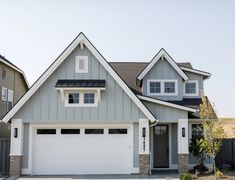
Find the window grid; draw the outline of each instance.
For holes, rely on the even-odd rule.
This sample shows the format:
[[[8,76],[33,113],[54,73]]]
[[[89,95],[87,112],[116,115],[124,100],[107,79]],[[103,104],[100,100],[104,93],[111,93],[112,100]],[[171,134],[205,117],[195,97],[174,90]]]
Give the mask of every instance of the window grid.
[[[161,91],[161,83],[159,82],[150,82],[150,93],[160,93]]]
[[[95,102],[95,97],[94,93],[84,93],[84,104],[94,104]]]
[[[68,101],[69,99],[69,104],[79,104],[79,93],[69,93],[69,98]]]
[[[175,82],[164,82],[164,92],[167,93],[175,93]]]
[[[186,94],[195,94],[196,92],[196,83],[186,83],[185,86],[185,90]]]

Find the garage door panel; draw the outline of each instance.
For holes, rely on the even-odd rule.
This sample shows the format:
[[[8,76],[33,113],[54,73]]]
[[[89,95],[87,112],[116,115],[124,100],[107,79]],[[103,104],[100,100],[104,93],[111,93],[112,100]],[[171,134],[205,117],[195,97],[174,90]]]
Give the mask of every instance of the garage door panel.
[[[34,146],[35,150],[34,157],[34,174],[42,175],[43,174],[53,175],[56,174],[129,174],[131,165],[130,164],[132,156],[130,148],[130,134],[108,134],[108,129],[104,129],[104,134],[85,134],[83,133],[71,135],[65,134],[60,134],[60,130],[57,130],[57,135],[39,135],[35,134]]]

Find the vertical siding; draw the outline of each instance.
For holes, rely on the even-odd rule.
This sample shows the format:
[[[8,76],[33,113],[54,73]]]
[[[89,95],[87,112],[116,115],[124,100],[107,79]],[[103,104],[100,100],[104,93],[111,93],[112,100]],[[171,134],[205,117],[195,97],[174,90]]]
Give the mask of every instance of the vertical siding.
[[[10,139],[8,138],[0,138],[0,175],[8,175],[9,173],[9,162],[10,146]]]
[[[172,164],[178,164],[178,150],[177,135],[177,123],[173,123],[171,124],[172,132],[171,136],[172,140]]]
[[[28,168],[28,161],[29,151],[28,153],[29,147],[29,125],[28,123],[24,123],[24,127],[23,140],[23,151],[22,164],[22,168]]]
[[[153,114],[158,120],[159,118],[159,122],[175,122],[177,123],[179,119],[187,119],[188,117],[188,112],[183,110],[176,109],[171,107],[165,106],[150,102],[144,101],[143,102],[147,107]]]
[[[139,125],[138,123],[134,123],[133,126],[134,129],[133,134],[134,132],[133,137],[134,135],[133,141],[134,145],[133,143],[133,166],[135,167],[139,167]]]
[[[178,95],[174,96],[152,96],[163,100],[182,100],[183,96],[183,82],[182,78],[174,68],[169,64],[167,60],[162,61],[160,60],[159,60],[148,73],[144,78],[143,81],[143,94],[146,95],[147,95],[147,80],[150,79],[171,79],[178,80]]]
[[[140,117],[145,117],[138,107],[136,105],[122,89],[118,84],[113,78],[104,68],[87,48],[81,49],[79,47],[74,50],[60,66],[52,74],[26,103],[19,111],[14,118],[20,118],[24,120],[24,122],[49,121],[50,122],[62,122],[66,119],[67,122],[137,122]],[[61,97],[60,92],[55,90],[55,86],[58,79],[102,79],[106,80],[106,90],[101,92],[101,100],[98,104],[98,107],[76,107],[78,108],[70,107],[66,108],[63,101],[61,101]],[[75,73],[75,59],[77,55],[86,55],[89,59],[88,63],[89,67],[89,72],[81,74],[82,73]]]

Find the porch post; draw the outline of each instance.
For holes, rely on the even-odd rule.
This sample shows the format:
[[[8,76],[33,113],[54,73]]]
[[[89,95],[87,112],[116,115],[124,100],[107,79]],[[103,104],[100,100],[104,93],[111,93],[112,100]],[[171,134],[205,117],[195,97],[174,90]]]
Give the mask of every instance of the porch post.
[[[22,157],[23,141],[23,124],[21,119],[13,119],[11,125],[11,138],[10,155],[10,175],[13,176],[17,176],[21,175],[21,171],[22,167],[21,165],[22,161]]]
[[[149,142],[149,120],[147,119],[139,119],[139,170],[140,174],[144,174],[146,175],[150,173],[150,159]]]
[[[178,169],[179,173],[183,173],[188,172],[189,168],[188,163],[189,165],[189,146],[188,141],[189,143],[188,128],[188,119],[179,119],[178,124]]]

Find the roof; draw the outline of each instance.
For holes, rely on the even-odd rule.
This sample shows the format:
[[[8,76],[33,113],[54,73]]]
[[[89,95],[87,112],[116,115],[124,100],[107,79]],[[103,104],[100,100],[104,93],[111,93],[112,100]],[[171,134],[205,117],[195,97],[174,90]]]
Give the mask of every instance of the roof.
[[[164,60],[168,61],[168,62],[176,71],[184,80],[188,80],[189,79],[187,75],[185,73],[167,52],[162,48],[154,57],[151,61],[138,76],[137,78],[138,80],[142,80],[145,76],[153,67],[160,59],[164,58]]]
[[[59,88],[72,87],[70,88],[77,87],[85,87],[94,88],[99,87],[101,88],[105,87],[106,82],[104,81],[106,80],[79,80],[69,79],[71,80],[65,79],[61,79],[63,80],[58,80],[55,87]]]
[[[11,62],[4,57],[5,56],[0,55],[0,62],[4,63],[4,64],[20,73],[20,75],[21,73],[23,77],[28,88],[30,87],[26,77],[23,71]]]
[[[141,101],[133,92],[117,73],[114,70],[106,60],[94,46],[82,32],[81,32],[58,57],[48,68],[31,87],[27,93],[21,98],[3,118],[2,121],[7,122],[12,118],[15,114],[29,99],[40,87],[61,64],[72,52],[80,43],[84,44],[91,52],[94,56],[99,62],[106,70],[116,81],[119,85],[126,93],[130,98],[143,113],[151,122],[155,122],[157,120],[154,116]]]

